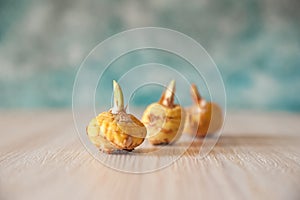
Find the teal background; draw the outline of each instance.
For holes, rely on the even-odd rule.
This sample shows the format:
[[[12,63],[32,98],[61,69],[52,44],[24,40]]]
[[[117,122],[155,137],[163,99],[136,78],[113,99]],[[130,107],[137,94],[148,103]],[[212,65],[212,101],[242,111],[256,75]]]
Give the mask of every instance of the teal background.
[[[201,43],[215,61],[220,70],[225,84],[227,96],[228,109],[284,110],[296,112],[300,111],[300,14],[299,10],[300,1],[294,0],[210,0],[200,1],[196,0],[188,1],[154,0],[150,1],[140,0],[133,1],[111,0],[104,1],[88,0],[84,1],[76,0],[18,0],[8,0],[0,2],[0,108],[9,109],[71,108],[72,88],[77,69],[84,58],[95,45],[114,34],[132,28],[147,26],[158,26],[172,29],[185,33]],[[142,99],[137,100],[139,106],[143,104]],[[135,62],[133,57],[127,62]],[[112,90],[108,85],[107,90]]]

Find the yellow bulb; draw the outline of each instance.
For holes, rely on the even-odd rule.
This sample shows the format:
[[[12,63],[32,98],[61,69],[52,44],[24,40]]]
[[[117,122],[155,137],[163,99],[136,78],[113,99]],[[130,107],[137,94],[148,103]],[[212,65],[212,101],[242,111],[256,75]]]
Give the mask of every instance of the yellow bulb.
[[[164,144],[168,144],[176,141],[181,135],[183,127],[184,118],[183,109],[178,105],[174,104],[175,81],[172,81],[166,90],[163,94],[159,102],[149,105],[144,112],[142,119],[142,121],[145,125],[147,129],[147,137],[150,143],[154,145]]]
[[[100,149],[108,153],[111,153],[116,151],[121,150],[131,151],[138,146],[143,142],[146,136],[147,132],[146,127],[134,116],[130,114],[127,114],[124,108],[123,97],[122,91],[119,85],[114,81],[114,107],[108,111],[100,113],[96,118],[92,119],[87,128],[87,133],[89,138],[92,143]]]

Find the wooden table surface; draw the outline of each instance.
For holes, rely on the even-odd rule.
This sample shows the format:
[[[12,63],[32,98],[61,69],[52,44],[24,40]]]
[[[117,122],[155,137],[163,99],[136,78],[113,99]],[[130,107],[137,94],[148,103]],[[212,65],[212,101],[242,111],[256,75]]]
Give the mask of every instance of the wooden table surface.
[[[232,112],[227,114],[226,123],[224,131],[217,144],[210,154],[203,159],[196,159],[196,154],[192,152],[197,149],[201,141],[196,141],[188,151],[171,165],[165,168],[151,173],[141,174],[132,174],[117,171],[105,166],[90,155],[80,141],[74,127],[71,111],[24,111],[14,112],[2,111],[0,117],[1,130],[0,151],[0,200],[21,199],[140,199],[294,199],[300,199],[300,115],[284,113]],[[108,155],[107,159],[125,166],[135,165],[144,155],[139,157],[128,155]],[[153,156],[153,163],[158,165],[163,156]],[[171,147],[177,149],[176,145]]]

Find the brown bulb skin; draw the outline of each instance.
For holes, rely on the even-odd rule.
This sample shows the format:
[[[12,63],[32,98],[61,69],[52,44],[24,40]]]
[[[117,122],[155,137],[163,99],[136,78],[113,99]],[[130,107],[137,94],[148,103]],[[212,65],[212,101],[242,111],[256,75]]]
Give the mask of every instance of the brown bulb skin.
[[[186,118],[185,127],[183,132],[194,136],[194,135],[198,137],[204,137],[209,134],[212,134],[218,131],[222,126],[223,120],[223,116],[221,108],[216,104],[214,103],[208,102],[203,106],[199,107],[195,105],[187,109],[186,110]]]
[[[211,102],[207,102],[206,100],[201,97],[195,85],[193,84],[191,88],[191,91],[192,97],[194,101],[194,105],[186,109],[186,116],[185,127],[183,132],[189,134],[193,136],[201,137],[205,137],[207,135],[212,134],[216,132],[221,129],[223,122],[223,115],[222,110],[218,104]]]

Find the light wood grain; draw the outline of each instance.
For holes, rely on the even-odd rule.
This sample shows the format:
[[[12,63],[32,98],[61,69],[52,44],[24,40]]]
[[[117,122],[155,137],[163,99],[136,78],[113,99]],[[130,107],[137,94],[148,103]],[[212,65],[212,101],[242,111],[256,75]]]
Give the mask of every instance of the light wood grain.
[[[210,154],[203,159],[195,159],[196,151],[201,140],[196,141],[193,145],[183,156],[170,166],[156,172],[144,174],[132,174],[119,172],[104,166],[92,157],[86,150],[79,140],[73,124],[72,113],[68,111],[44,111],[24,112],[1,112],[0,121],[1,129],[0,152],[0,199],[8,200],[13,199],[300,199],[300,129],[299,125],[300,115],[284,113],[233,112],[228,114],[225,129],[217,144]],[[139,165],[139,157],[127,155],[110,155],[106,158],[125,165]],[[158,164],[164,155],[152,157],[153,165]],[[171,148],[180,148],[179,144]]]

